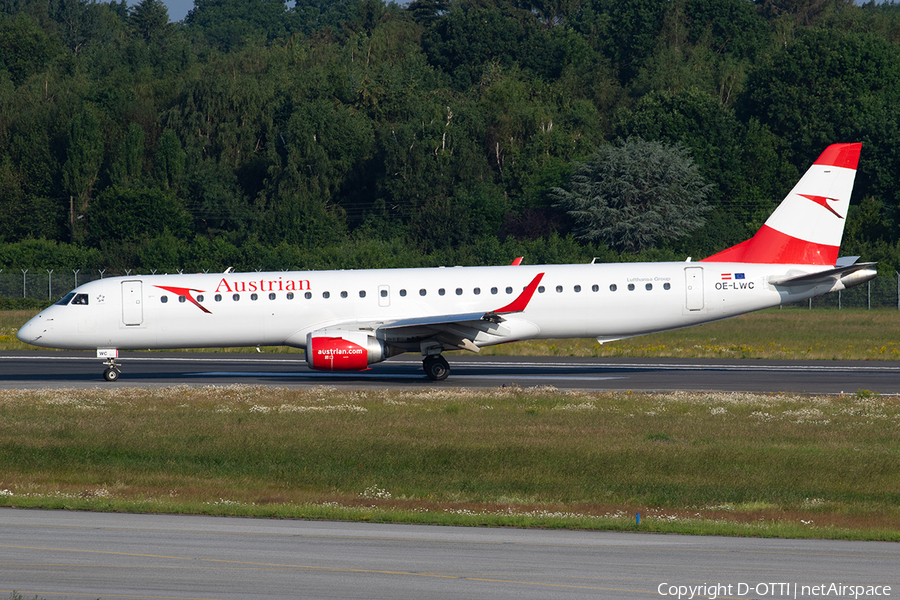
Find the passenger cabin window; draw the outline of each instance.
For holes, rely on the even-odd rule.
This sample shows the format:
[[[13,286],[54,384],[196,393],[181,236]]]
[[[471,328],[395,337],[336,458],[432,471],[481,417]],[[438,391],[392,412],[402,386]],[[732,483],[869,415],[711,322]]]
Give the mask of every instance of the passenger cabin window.
[[[380,296],[383,298],[388,296],[388,291],[383,289],[381,290],[380,291]]]
[[[609,289],[614,292],[617,290],[617,285],[615,284],[610,284]]]
[[[512,294],[513,292],[513,288],[511,287],[506,287],[506,290],[505,290],[507,294]]]
[[[258,299],[258,295],[256,293],[252,293],[251,295],[251,299],[252,301],[256,301]]]
[[[240,299],[240,295],[236,293],[234,294],[233,295],[233,301],[239,301]]]
[[[222,300],[222,296],[221,294],[217,294],[213,297],[216,302],[220,302]]]
[[[557,293],[561,293],[563,291],[563,287],[561,286],[556,286],[556,291]]]
[[[573,289],[575,290],[573,291],[577,293],[581,291],[581,286],[579,285],[575,285]]]
[[[647,283],[646,285],[645,283],[645,289],[649,291],[652,290],[653,286],[651,283]]]
[[[545,287],[543,286],[539,286],[538,288],[538,292],[540,293],[544,293],[545,291]]]
[[[346,298],[348,297],[348,293],[346,291],[342,291],[340,294],[341,298]]]
[[[455,292],[457,296],[462,295],[463,291],[461,288],[457,288]]]
[[[445,294],[445,290],[444,288],[440,288],[438,291],[438,292],[440,296],[444,296]]]
[[[427,293],[425,289],[420,289],[419,292],[420,296],[426,296],[426,292]]]
[[[628,290],[630,291],[634,291],[635,289],[635,285],[633,284],[628,284]]]
[[[293,300],[294,298],[294,293],[292,292],[288,292],[286,296],[287,299],[289,300]]]
[[[326,291],[324,292],[323,293],[323,298],[327,299],[330,298],[330,292]]]
[[[359,293],[359,297],[361,298],[365,298],[366,296],[366,291],[362,290],[360,290]]]
[[[197,302],[203,302],[204,300],[204,294],[203,296],[202,294],[197,296]]]
[[[310,299],[312,298],[312,293],[310,292],[306,292],[304,295],[305,299],[309,300]]]
[[[181,303],[183,303],[187,300],[186,299],[184,295],[179,295],[178,297],[178,301]]]
[[[498,292],[498,288],[494,287],[492,287],[491,290],[491,294],[496,295]]]
[[[475,289],[474,287],[473,293],[476,295],[480,295],[481,291],[480,288],[476,287]]]
[[[160,298],[162,304],[164,304],[168,302],[168,297],[164,295]]]
[[[274,293],[270,293],[268,297],[269,297],[270,300],[275,300],[276,298],[276,294]]]
[[[671,288],[671,284],[667,282],[668,283],[664,283],[663,288],[666,290],[670,290]]]
[[[407,293],[405,289],[401,289],[399,292],[399,294],[401,297],[405,297]]]

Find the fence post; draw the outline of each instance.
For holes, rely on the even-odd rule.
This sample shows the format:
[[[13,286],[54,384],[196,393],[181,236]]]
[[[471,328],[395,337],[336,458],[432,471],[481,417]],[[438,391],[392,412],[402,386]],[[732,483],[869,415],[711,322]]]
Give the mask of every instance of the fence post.
[[[52,300],[52,274],[53,270],[51,269],[47,269],[48,273],[48,300]]]
[[[80,269],[76,269],[78,270],[73,270],[74,274],[74,288],[77,288],[78,286],[77,280],[77,276],[80,271]]]
[[[871,281],[870,279],[867,283],[867,310],[871,310]]]
[[[26,276],[28,269],[24,269],[24,270],[20,269],[23,273],[23,298],[27,297],[26,291],[27,287],[27,283]]]

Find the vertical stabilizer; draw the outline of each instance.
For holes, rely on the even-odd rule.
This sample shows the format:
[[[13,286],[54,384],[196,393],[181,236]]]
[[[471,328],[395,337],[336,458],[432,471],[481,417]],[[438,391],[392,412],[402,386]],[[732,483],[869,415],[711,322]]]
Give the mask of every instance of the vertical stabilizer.
[[[777,208],[754,237],[733,247],[706,258],[701,262],[729,262],[789,264],[834,265],[837,259],[861,148],[861,143],[832,144],[824,151]]]

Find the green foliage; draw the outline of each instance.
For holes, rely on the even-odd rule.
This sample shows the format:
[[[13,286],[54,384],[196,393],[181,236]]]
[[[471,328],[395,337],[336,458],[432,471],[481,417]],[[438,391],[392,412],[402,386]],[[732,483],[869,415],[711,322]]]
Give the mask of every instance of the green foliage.
[[[481,3],[468,0],[419,0],[403,8],[377,0],[302,0],[289,6],[280,0],[199,0],[183,24],[168,23],[168,11],[159,0],[96,2],[85,0],[7,0],[0,2],[0,245],[40,239],[79,243],[79,250],[99,249],[112,266],[186,269],[189,264],[232,266],[345,264],[351,255],[362,264],[502,264],[530,245],[546,260],[583,260],[601,254],[614,261],[653,256],[707,255],[750,237],[797,178],[829,143],[862,140],[864,144],[845,247],[891,265],[900,261],[900,57],[900,11],[893,5],[725,0],[522,0]],[[552,206],[576,167],[614,139],[632,137],[689,148],[703,178],[709,183],[707,224],[678,239],[651,236],[638,244],[613,245],[567,236],[566,212]],[[91,206],[100,198],[130,205],[121,231]],[[355,251],[367,243],[395,255],[383,261]],[[134,205],[175,212],[150,217]]]
[[[19,85],[32,75],[42,72],[62,51],[62,46],[57,38],[47,35],[32,19],[21,13],[14,16],[0,15],[0,69],[5,69],[14,83]]]
[[[577,237],[590,241],[601,241],[620,251],[637,252],[654,246],[663,240],[680,237],[704,224],[704,214],[710,209],[705,199],[711,186],[703,180],[687,149],[680,145],[671,146],[657,142],[648,142],[639,137],[632,137],[615,145],[602,146],[589,161],[577,164],[567,187],[552,189],[552,195],[575,223]]]
[[[285,38],[290,30],[290,16],[283,0],[195,0],[194,7],[184,20],[190,30],[195,30],[212,46],[224,51],[228,51],[240,48],[246,44],[261,41],[265,43]]]
[[[189,213],[184,209],[180,200],[159,188],[129,188],[111,187],[98,195],[88,211],[85,219],[87,223],[87,242],[93,246],[101,246],[105,243],[116,242],[135,242],[145,238],[152,239],[154,235],[164,233],[183,239],[189,235],[191,220]]]
[[[165,4],[160,0],[142,0],[134,7],[129,19],[129,23],[139,35],[149,42],[156,42],[165,38],[169,29],[169,15]]]

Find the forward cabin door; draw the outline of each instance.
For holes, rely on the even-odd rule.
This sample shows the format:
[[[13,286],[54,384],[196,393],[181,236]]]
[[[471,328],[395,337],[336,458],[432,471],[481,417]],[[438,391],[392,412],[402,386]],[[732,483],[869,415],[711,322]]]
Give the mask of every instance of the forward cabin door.
[[[124,281],[121,283],[122,291],[122,306],[123,324],[126,326],[140,326],[143,321],[142,294],[142,282],[138,280],[132,281]]]
[[[698,311],[703,310],[704,306],[703,275],[703,267],[687,267],[685,270],[685,291],[686,295],[685,302],[685,308],[689,311]]]

